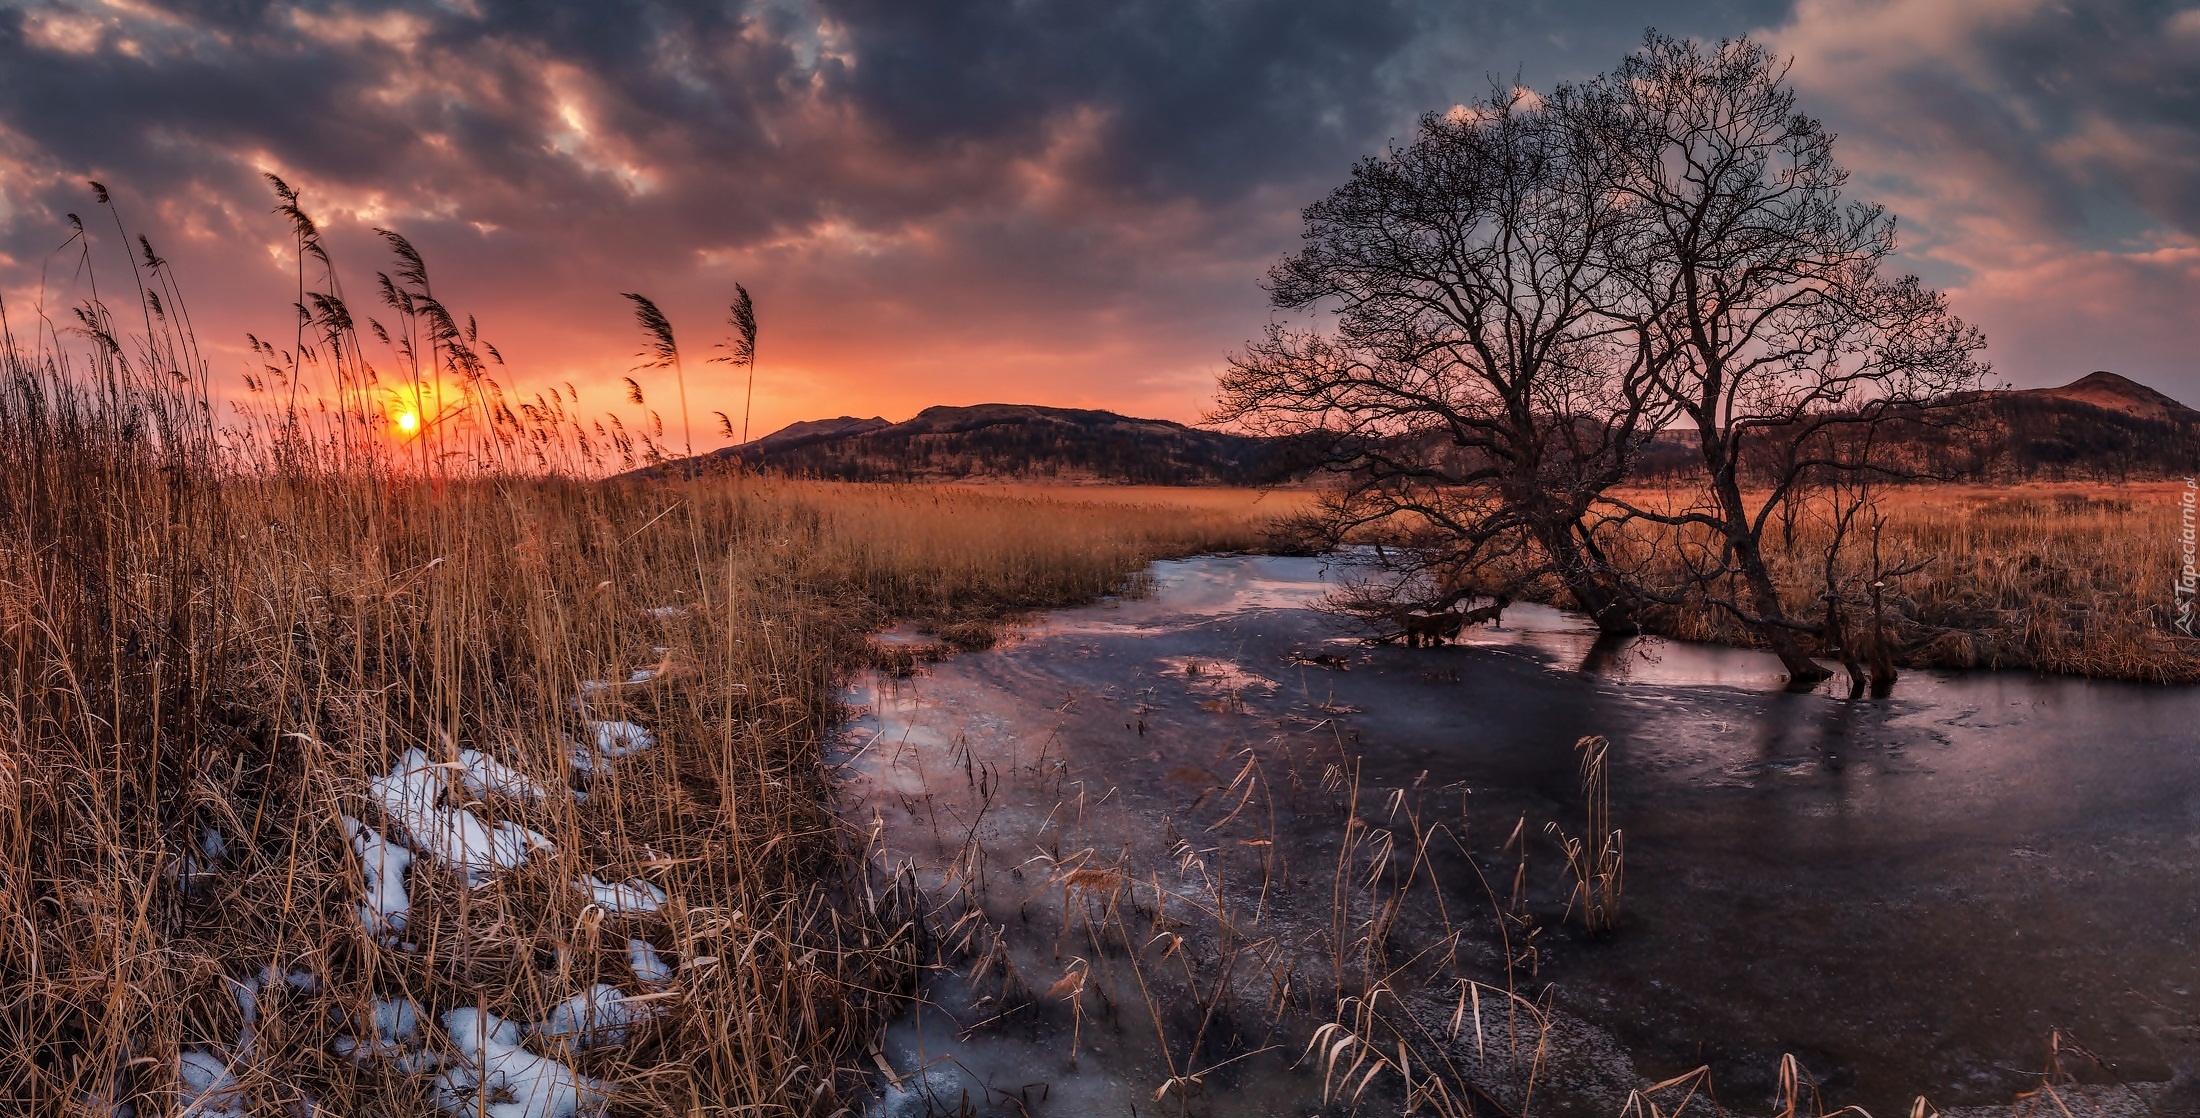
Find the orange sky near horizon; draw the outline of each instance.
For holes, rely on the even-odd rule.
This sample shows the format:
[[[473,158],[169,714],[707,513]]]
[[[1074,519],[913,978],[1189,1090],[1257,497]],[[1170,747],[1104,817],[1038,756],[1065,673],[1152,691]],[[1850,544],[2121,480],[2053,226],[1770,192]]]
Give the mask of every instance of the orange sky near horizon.
[[[1857,196],[1885,202],[1902,218],[1901,268],[1914,269],[1987,333],[1996,381],[2043,387],[2106,368],[2197,403],[2200,381],[2183,323],[2200,299],[2200,120],[2183,89],[2200,87],[2200,15],[2114,0],[2079,11],[2044,0],[2013,0],[1990,11],[1945,0],[1662,0],[1620,13],[1580,0],[1529,11],[1491,2],[1284,0],[1266,9],[1151,3],[996,8],[961,2],[614,0],[585,7],[474,3],[428,9],[371,0],[200,9],[96,0],[38,0],[0,15],[0,294],[16,336],[65,337],[70,306],[91,291],[127,304],[130,252],[85,182],[106,182],[131,233],[144,232],[177,269],[219,390],[236,398],[259,361],[245,335],[289,344],[297,256],[261,174],[281,173],[321,223],[355,315],[381,314],[374,277],[393,263],[373,229],[396,228],[421,247],[438,294],[509,360],[499,376],[522,395],[570,383],[584,413],[635,416],[621,378],[635,376],[673,441],[682,437],[673,374],[634,368],[642,340],[621,292],[644,292],[665,307],[683,350],[696,449],[726,445],[715,412],[740,425],[746,373],[713,362],[735,281],[754,292],[760,323],[751,434],[838,414],[903,419],[932,404],[1037,403],[1198,422],[1228,356],[1271,321],[1259,279],[1299,238],[1299,211],[1427,112],[1478,96],[1496,72],[1539,86],[1588,77],[1617,63],[1650,20],[1681,35],[1755,35],[1789,57],[1804,107],[1829,121]],[[84,218],[95,268],[86,275],[66,215]]]

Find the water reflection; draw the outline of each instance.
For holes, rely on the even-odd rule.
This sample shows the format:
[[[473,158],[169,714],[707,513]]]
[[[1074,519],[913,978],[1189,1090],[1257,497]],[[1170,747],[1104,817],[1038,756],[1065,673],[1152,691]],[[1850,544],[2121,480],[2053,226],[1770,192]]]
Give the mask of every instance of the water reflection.
[[[998,651],[956,658],[911,681],[870,680],[857,698],[869,711],[852,730],[854,818],[879,821],[881,862],[941,869],[982,857],[996,872],[984,906],[1006,927],[1047,927],[1031,892],[1064,850],[1155,851],[1211,816],[1215,792],[1250,757],[1279,792],[1272,825],[1216,845],[1218,865],[1286,865],[1285,884],[1256,898],[1279,930],[1321,916],[1323,861],[1339,847],[1339,821],[1316,802],[1333,765],[1357,763],[1368,803],[1403,789],[1444,789],[1465,805],[1457,826],[1485,875],[1510,880],[1509,833],[1528,835],[1526,884],[1543,926],[1536,982],[1549,984],[1577,1070],[1547,1107],[1608,1114],[1629,1087],[1709,1062],[1732,1105],[1769,1093],[1780,1055],[1793,1052],[1839,1102],[1901,1113],[1920,1092],[1942,1107],[2003,1102],[2029,1084],[2051,1031],[2074,1035],[2173,1110],[2192,1093],[2200,915],[2200,694],[2021,674],[1910,672],[1885,700],[1784,692],[1777,659],[1756,652],[1598,635],[1577,617],[1524,604],[1450,648],[1370,647],[1338,620],[1315,610],[1333,571],[1323,559],[1227,558],[1156,564],[1151,596],[1053,615]],[[932,1016],[897,1026],[891,1058],[904,1070],[951,1053],[953,1086],[1048,1083],[1034,1111],[1128,1113],[1171,1074],[1128,1005],[1114,1024],[1084,1022],[1085,1056],[1067,1066],[1069,1020],[1039,1012],[1015,1029],[970,1030],[976,993],[942,984]],[[1613,819],[1626,832],[1627,886],[1620,934],[1591,942],[1561,922],[1565,880],[1542,826],[1577,827],[1581,809],[1572,743],[1589,733],[1613,740]],[[1296,1051],[1222,1072],[1200,1106],[1213,1113],[1307,1113],[1320,1079],[1290,1068]],[[1056,929],[1014,947],[1021,966],[1054,982]],[[1483,894],[1459,884],[1453,907],[1487,906]]]

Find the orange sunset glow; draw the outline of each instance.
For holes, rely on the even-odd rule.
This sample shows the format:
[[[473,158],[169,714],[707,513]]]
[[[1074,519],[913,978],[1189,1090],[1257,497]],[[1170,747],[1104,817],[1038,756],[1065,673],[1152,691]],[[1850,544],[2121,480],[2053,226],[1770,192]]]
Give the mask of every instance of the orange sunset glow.
[[[917,8],[612,5],[572,19],[340,4],[320,15],[248,14],[62,0],[8,11],[0,124],[11,158],[0,176],[0,294],[23,319],[80,297],[64,215],[88,212],[83,181],[96,178],[196,292],[190,310],[226,394],[255,366],[243,338],[287,339],[300,262],[261,175],[282,175],[323,230],[341,282],[363,293],[392,265],[375,229],[399,230],[424,252],[438,297],[475,319],[505,359],[497,374],[517,400],[570,384],[588,412],[622,410],[628,374],[661,412],[678,391],[670,369],[635,369],[637,342],[620,292],[656,298],[687,353],[692,414],[749,407],[741,372],[709,362],[737,281],[752,291],[765,326],[755,370],[752,430],[847,413],[903,418],[930,404],[998,401],[1089,406],[1193,422],[1209,408],[1214,374],[1268,319],[1260,274],[1296,240],[1295,211],[1425,112],[1473,99],[1499,70],[1537,87],[1596,73],[1641,30],[1579,23],[1565,4],[1486,26],[1474,6],[1286,4],[1290,17],[1218,11],[1173,39],[1144,33],[1136,17],[922,18]],[[1956,310],[1988,332],[1997,375],[2019,385],[2048,385],[2101,365],[2189,397],[2200,391],[2183,333],[2166,325],[2200,299],[2194,119],[2162,98],[2191,72],[2200,22],[2116,5],[2091,17],[2039,2],[1981,10],[1934,0],[1763,2],[1735,6],[1647,5],[1635,18],[1684,35],[1754,34],[1790,57],[1797,88],[1839,134],[1859,189],[1901,215],[1901,263],[1950,293]],[[88,220],[92,261],[118,278],[135,249]],[[2118,58],[2086,79],[2031,77],[2034,57],[2058,57],[2064,75],[2116,41]],[[2007,114],[1957,117],[1962,105],[1987,95],[2013,98]],[[63,106],[34,92],[78,87]],[[698,442],[727,441],[698,418]]]
[[[2200,246],[2200,0],[0,0],[0,1114],[65,1118],[2200,1118]]]

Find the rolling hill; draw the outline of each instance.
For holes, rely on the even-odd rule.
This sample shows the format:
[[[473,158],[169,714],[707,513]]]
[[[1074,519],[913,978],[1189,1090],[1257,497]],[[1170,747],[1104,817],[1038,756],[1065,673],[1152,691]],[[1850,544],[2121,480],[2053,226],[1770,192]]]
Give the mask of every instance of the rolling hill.
[[[1308,459],[1295,443],[1093,410],[1010,404],[932,407],[903,422],[849,416],[800,422],[699,459],[826,479],[872,481],[932,481],[989,479],[1176,485],[1258,485],[1304,475]],[[2200,472],[2200,411],[2123,376],[2100,370],[2057,388],[1980,391],[1935,414],[1933,423],[1891,427],[1893,454],[1945,476],[1990,480],[2103,480],[2160,478]],[[1684,474],[1694,469],[1693,435],[1668,430],[1645,448],[1637,470],[1639,477]]]
[[[2200,412],[2148,387],[2111,372],[2098,371],[2058,388],[2005,391],[1985,394],[1981,404],[1993,420],[1993,437],[1986,440],[1978,471],[1988,477],[2057,478],[2130,478],[2180,476],[2200,472]]]
[[[847,416],[803,422],[704,457],[804,476],[842,480],[956,480],[981,477],[1047,481],[1081,481],[1168,485],[1259,484],[1289,471],[1288,447],[1279,441],[1197,428],[1169,421],[1128,417],[1107,411],[1008,404],[932,407],[901,423]]]

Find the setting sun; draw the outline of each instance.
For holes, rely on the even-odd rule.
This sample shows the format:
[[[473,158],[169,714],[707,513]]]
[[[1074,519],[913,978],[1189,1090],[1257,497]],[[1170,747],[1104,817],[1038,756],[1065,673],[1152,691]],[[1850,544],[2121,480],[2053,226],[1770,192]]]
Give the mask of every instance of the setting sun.
[[[621,0],[0,0],[0,928],[0,1113],[611,1117],[618,1113],[1122,1115],[1674,1118],[2200,1118],[2200,368],[2189,323],[2200,298],[2200,0]]]

